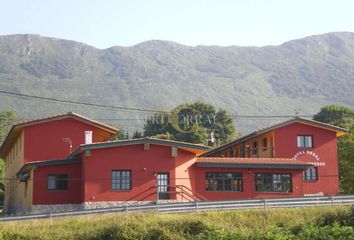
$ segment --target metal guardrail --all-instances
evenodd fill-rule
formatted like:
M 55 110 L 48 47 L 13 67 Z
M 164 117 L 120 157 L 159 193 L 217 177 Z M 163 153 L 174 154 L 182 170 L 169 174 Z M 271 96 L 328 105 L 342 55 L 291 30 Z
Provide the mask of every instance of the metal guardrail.
M 310 197 L 288 198 L 257 199 L 247 200 L 219 201 L 211 201 L 168 203 L 160 204 L 154 203 L 143 205 L 137 205 L 121 206 L 112 208 L 90 209 L 79 211 L 75 211 L 55 213 L 28 215 L 18 216 L 0 217 L 0 222 L 13 221 L 30 220 L 48 218 L 72 216 L 95 214 L 113 213 L 120 212 L 148 212 L 171 213 L 180 213 L 204 211 L 217 210 L 249 209 L 256 208 L 268 208 L 318 206 L 327 206 L 350 205 L 354 204 L 354 195 L 344 195 L 342 196 L 320 196 Z

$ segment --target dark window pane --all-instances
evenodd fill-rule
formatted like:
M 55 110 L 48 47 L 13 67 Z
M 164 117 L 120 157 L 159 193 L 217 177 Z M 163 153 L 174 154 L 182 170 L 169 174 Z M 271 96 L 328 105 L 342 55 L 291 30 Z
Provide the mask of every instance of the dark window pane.
M 48 190 L 67 190 L 68 188 L 68 176 L 65 174 L 57 175 L 51 174 L 53 175 L 48 175 L 48 179 L 47 186 Z
M 206 176 L 205 183 L 205 189 L 208 191 L 242 191 L 242 173 L 237 173 L 231 172 L 227 173 L 219 172 L 207 172 L 205 176 Z
M 112 190 L 130 190 L 131 188 L 131 171 L 129 170 L 113 170 L 112 173 Z
M 259 173 L 255 174 L 255 187 L 257 192 L 290 192 L 291 190 L 291 175 L 289 174 L 276 174 L 262 173 Z
M 252 154 L 254 154 L 254 155 L 258 153 L 258 142 L 257 141 L 253 142 L 252 146 L 253 144 L 252 149 Z
M 60 175 L 59 174 L 57 183 L 58 185 L 58 189 L 63 190 L 67 189 L 67 184 L 68 182 L 67 175 Z
M 317 180 L 317 167 L 312 167 L 310 168 L 305 171 L 304 170 L 303 176 L 305 181 L 312 181 Z
M 263 138 L 263 148 L 267 148 L 268 147 L 268 143 L 267 138 Z

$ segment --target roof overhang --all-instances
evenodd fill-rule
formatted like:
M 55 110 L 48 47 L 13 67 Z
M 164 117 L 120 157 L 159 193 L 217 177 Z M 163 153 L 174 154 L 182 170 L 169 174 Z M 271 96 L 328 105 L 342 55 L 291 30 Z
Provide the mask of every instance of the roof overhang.
M 68 157 L 73 157 L 78 156 L 85 150 L 99 149 L 106 148 L 111 148 L 131 145 L 144 144 L 150 144 L 168 146 L 174 147 L 190 152 L 195 153 L 197 157 L 198 156 L 204 153 L 211 148 L 208 147 L 203 145 L 198 144 L 194 144 L 183 142 L 169 140 L 165 140 L 153 138 L 140 138 L 138 139 L 120 140 L 107 142 L 97 143 L 82 145 L 80 146 L 71 153 Z
M 23 128 L 17 127 L 14 124 L 10 130 L 8 134 L 0 148 L 0 158 L 6 159 L 5 158 L 8 152 L 13 144 L 17 139 L 21 133 L 22 129 Z
M 197 159 L 196 166 L 202 168 L 236 168 L 259 169 L 307 169 L 313 166 L 312 164 L 304 162 L 297 160 L 288 159 L 254 158 L 250 159 L 246 158 L 219 158 L 215 157 L 211 158 L 206 157 L 202 157 Z
M 298 122 L 302 123 L 306 125 L 310 125 L 311 126 L 320 128 L 335 132 L 337 137 L 343 136 L 348 134 L 349 132 L 349 130 L 344 128 L 339 127 L 321 122 L 309 119 L 303 118 L 297 118 L 299 119 L 294 119 Z
M 55 160 L 42 161 L 32 162 L 27 163 L 24 165 L 22 167 L 17 173 L 16 175 L 18 176 L 24 173 L 26 173 L 35 168 L 45 166 L 52 166 L 70 164 L 74 164 L 79 163 L 81 162 L 81 158 L 77 157 L 75 158 L 71 158 Z

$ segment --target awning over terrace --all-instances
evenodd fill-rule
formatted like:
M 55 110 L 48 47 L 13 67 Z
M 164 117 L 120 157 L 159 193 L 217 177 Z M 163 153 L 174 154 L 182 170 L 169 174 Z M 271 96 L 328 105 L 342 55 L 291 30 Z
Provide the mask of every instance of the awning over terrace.
M 196 163 L 198 167 L 219 168 L 257 168 L 286 169 L 306 169 L 312 167 L 313 165 L 309 163 L 297 160 L 286 158 L 235 158 L 213 157 L 198 157 Z

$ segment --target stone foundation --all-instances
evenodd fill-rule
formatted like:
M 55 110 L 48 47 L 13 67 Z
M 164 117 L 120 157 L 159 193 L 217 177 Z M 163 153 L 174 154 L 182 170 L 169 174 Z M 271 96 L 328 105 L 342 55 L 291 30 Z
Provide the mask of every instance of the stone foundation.
M 25 212 L 21 212 L 21 214 L 45 214 L 61 212 L 74 211 L 78 211 L 90 209 L 94 209 L 111 208 L 123 206 L 137 206 L 149 204 L 150 204 L 155 202 L 149 201 L 101 201 L 99 202 L 86 202 L 79 204 L 63 204 L 41 205 L 32 205 L 32 207 Z M 182 201 L 172 200 L 161 200 L 160 199 L 159 204 L 180 202 Z
M 31 209 L 29 213 L 34 214 L 51 213 L 60 212 L 73 211 L 77 211 L 84 210 L 82 204 L 53 204 L 51 205 L 32 205 Z
M 79 211 L 89 209 L 111 208 L 123 206 L 130 206 L 143 205 L 153 203 L 150 201 L 104 201 L 100 202 L 86 202 L 79 204 L 64 204 L 42 205 L 32 205 L 31 209 L 25 213 L 28 214 L 34 214 L 53 213 L 60 212 L 75 211 Z
M 83 209 L 88 209 L 105 208 L 111 208 L 123 206 L 131 206 L 144 205 L 152 203 L 151 201 L 103 201 L 99 202 L 86 202 L 82 203 Z

